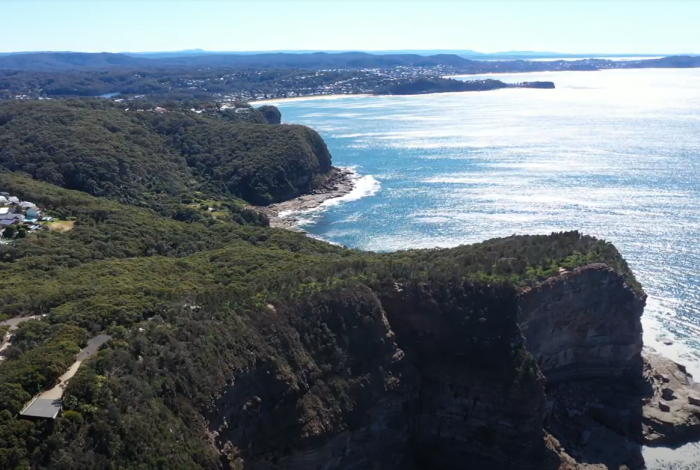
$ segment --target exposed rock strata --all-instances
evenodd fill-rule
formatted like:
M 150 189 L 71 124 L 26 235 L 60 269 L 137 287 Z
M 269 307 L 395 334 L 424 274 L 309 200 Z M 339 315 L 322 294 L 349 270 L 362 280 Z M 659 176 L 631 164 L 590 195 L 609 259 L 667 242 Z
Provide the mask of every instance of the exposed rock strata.
M 387 283 L 353 294 L 307 304 L 271 306 L 266 330 L 277 347 L 290 351 L 287 363 L 260 363 L 236 375 L 217 401 L 210 416 L 210 430 L 230 469 L 415 469 L 553 469 L 642 468 L 641 444 L 679 444 L 700 436 L 700 393 L 692 388 L 692 379 L 676 364 L 653 355 L 642 356 L 640 319 L 646 296 L 628 286 L 622 276 L 605 265 L 596 264 L 565 272 L 536 286 L 518 291 L 512 287 L 465 283 Z
M 525 288 L 521 296 L 520 304 L 522 311 L 521 327 L 527 340 L 527 347 L 537 361 L 549 384 L 564 381 L 591 378 L 620 377 L 623 373 L 638 377 L 641 373 L 642 327 L 640 321 L 646 298 L 625 284 L 624 277 L 602 263 L 577 268 L 572 272 L 566 271 L 534 287 Z

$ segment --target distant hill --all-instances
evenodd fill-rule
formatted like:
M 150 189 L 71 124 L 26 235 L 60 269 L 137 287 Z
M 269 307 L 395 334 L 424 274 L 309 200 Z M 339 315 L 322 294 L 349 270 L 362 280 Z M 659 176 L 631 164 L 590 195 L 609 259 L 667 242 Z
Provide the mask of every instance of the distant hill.
M 600 53 L 593 52 L 583 53 L 573 53 L 542 51 L 507 51 L 487 53 L 472 50 L 450 49 L 430 49 L 426 50 L 416 49 L 408 49 L 404 50 L 382 50 L 360 51 L 375 55 L 420 55 L 424 56 L 445 55 L 456 55 L 464 58 L 488 60 L 515 59 L 558 58 L 588 58 L 595 57 L 600 58 L 643 57 L 658 57 L 666 54 Z M 201 49 L 190 49 L 192 50 L 152 52 L 124 52 L 122 53 L 134 57 L 161 58 L 188 57 L 200 55 L 249 55 L 272 54 L 302 54 L 323 53 L 334 54 L 356 52 L 352 50 L 283 50 L 261 51 L 209 51 Z
M 0 69 L 39 71 L 56 71 L 97 69 L 115 67 L 186 67 L 190 66 L 209 67 L 301 68 L 312 69 L 335 68 L 369 68 L 399 66 L 429 66 L 440 65 L 463 66 L 469 64 L 469 60 L 453 54 L 444 54 L 429 56 L 414 54 L 398 54 L 376 55 L 363 52 L 294 54 L 284 53 L 273 53 L 246 55 L 242 54 L 210 54 L 200 53 L 189 56 L 163 57 L 148 57 L 109 53 L 79 53 L 67 52 L 47 53 L 38 53 L 15 54 L 0 57 Z

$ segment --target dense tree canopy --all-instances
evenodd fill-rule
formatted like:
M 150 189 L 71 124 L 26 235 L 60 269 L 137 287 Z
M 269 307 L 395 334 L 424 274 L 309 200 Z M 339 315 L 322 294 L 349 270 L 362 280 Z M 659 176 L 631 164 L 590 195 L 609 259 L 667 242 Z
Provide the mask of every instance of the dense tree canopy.
M 611 244 L 573 232 L 533 236 L 515 236 L 452 249 L 416 250 L 379 254 L 346 249 L 295 233 L 268 227 L 266 219 L 233 199 L 233 195 L 258 203 L 290 196 L 313 181 L 303 180 L 330 169 L 330 156 L 318 134 L 304 127 L 226 121 L 222 117 L 184 113 L 132 112 L 110 104 L 89 101 L 84 103 L 16 103 L 0 106 L 0 188 L 39 205 L 51 215 L 74 223 L 69 231 L 44 230 L 0 246 L 0 317 L 46 313 L 44 318 L 23 323 L 15 333 L 6 360 L 0 363 L 0 469 L 221 469 L 223 457 L 234 469 L 242 452 L 249 452 L 255 433 L 240 435 L 244 449 L 216 449 L 206 428 L 225 389 L 234 394 L 253 383 L 275 392 L 277 402 L 301 436 L 311 436 L 320 423 L 337 422 L 352 428 L 358 399 L 373 400 L 373 390 L 383 390 L 389 377 L 376 360 L 383 352 L 383 339 L 372 336 L 383 323 L 377 294 L 402 288 L 419 293 L 425 284 L 441 294 L 435 300 L 451 306 L 454 295 L 467 298 L 477 292 L 480 301 L 469 307 L 503 322 L 512 320 L 500 306 L 513 300 L 515 287 L 545 279 L 563 268 L 604 261 L 625 275 L 634 288 L 641 289 L 617 251 Z M 23 420 L 16 414 L 32 395 L 55 384 L 90 335 L 107 331 L 114 338 L 71 379 L 63 402 L 64 414 L 53 424 Z M 275 428 L 275 413 L 256 421 L 256 432 Z M 247 419 L 243 407 L 233 411 L 239 420 Z M 479 330 L 478 316 L 468 327 Z
M 196 191 L 204 192 L 212 198 L 237 197 L 258 204 L 265 204 L 294 196 L 312 187 L 330 170 L 331 158 L 324 142 L 316 132 L 303 126 L 268 126 L 260 113 L 246 106 L 219 112 L 200 114 L 179 109 L 166 112 L 135 110 L 102 100 L 59 102 L 7 102 L 0 105 L 0 168 L 28 173 L 35 179 L 132 204 L 150 205 Z M 249 115 L 260 116 L 250 122 L 235 117 Z

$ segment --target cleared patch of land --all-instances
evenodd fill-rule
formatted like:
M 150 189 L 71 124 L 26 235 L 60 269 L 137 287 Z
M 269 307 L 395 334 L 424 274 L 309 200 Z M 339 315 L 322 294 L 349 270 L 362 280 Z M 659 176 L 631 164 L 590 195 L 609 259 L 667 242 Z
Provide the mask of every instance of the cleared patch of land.
M 65 231 L 70 231 L 74 226 L 75 222 L 73 221 L 56 220 L 48 223 L 46 225 L 50 230 Z

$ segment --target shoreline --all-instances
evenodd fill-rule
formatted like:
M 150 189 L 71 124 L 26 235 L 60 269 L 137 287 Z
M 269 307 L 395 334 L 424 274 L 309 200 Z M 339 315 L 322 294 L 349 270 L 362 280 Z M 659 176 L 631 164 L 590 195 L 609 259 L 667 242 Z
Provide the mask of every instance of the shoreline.
M 347 195 L 356 187 L 357 174 L 354 170 L 344 167 L 332 167 L 328 178 L 322 186 L 309 192 L 288 200 L 266 206 L 252 206 L 255 210 L 266 215 L 269 219 L 270 227 L 306 233 L 295 225 L 299 222 L 299 213 L 316 209 L 326 201 Z
M 354 93 L 348 93 L 346 94 L 336 94 L 314 95 L 302 96 L 298 97 L 278 98 L 274 98 L 259 100 L 253 100 L 248 102 L 251 104 L 263 104 L 273 102 L 287 102 L 309 100 L 337 99 L 341 98 L 352 97 L 370 97 L 375 95 L 364 93 L 352 94 Z

